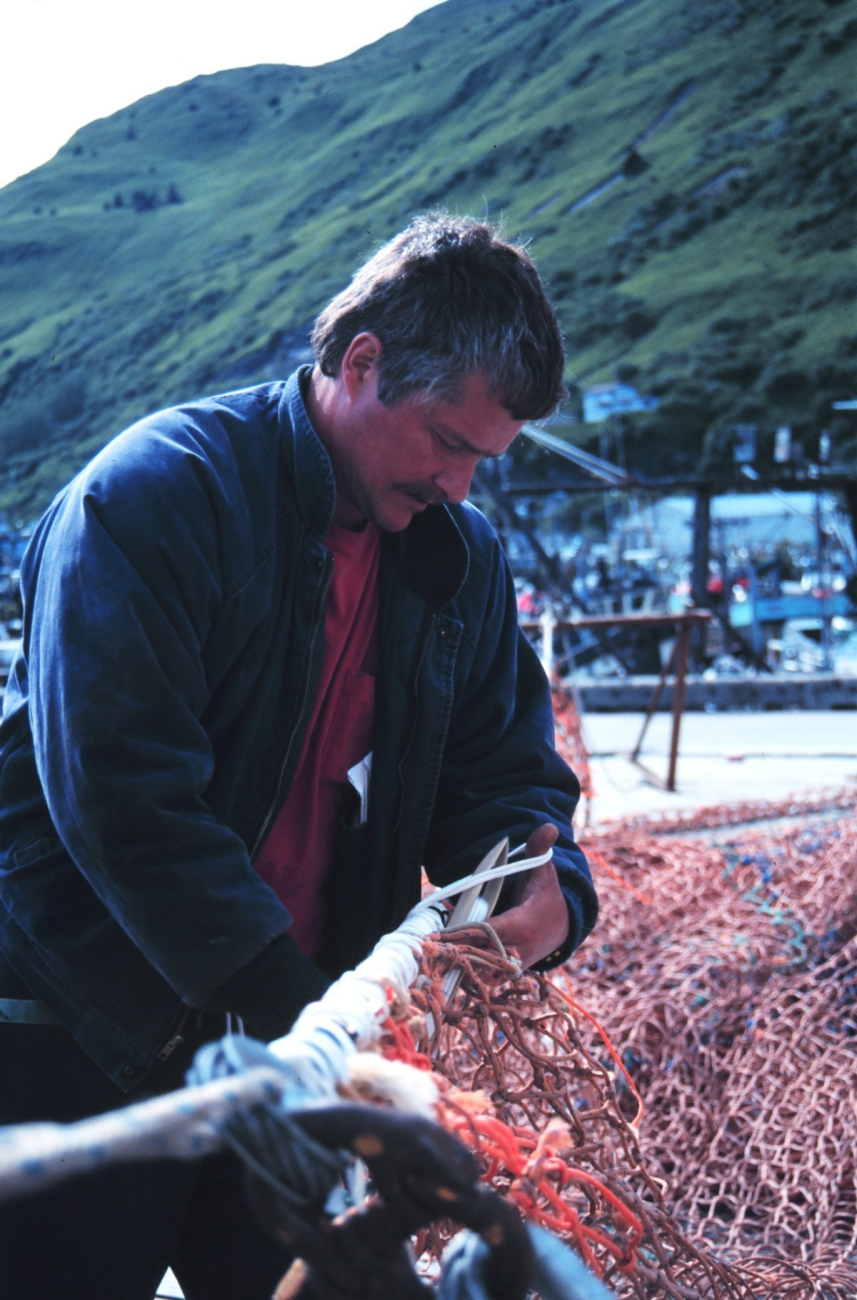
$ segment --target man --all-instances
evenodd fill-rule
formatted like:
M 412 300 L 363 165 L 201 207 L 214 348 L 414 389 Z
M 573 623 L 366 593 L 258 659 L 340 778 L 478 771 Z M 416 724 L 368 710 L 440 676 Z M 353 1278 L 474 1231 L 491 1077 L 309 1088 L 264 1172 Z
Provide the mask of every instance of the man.
M 588 870 L 569 828 L 579 786 L 553 749 L 549 691 L 535 657 L 518 631 L 513 584 L 496 538 L 484 519 L 464 502 L 478 461 L 505 453 L 526 419 L 544 417 L 562 397 L 562 347 L 555 319 L 529 257 L 476 221 L 421 218 L 374 256 L 318 318 L 313 334 L 316 363 L 290 379 L 157 413 L 112 441 L 54 502 L 37 528 L 23 565 L 24 638 L 6 690 L 0 745 L 0 946 L 7 960 L 0 990 L 18 1023 L 7 1025 L 1 1123 L 73 1118 L 178 1084 L 196 1046 L 223 1033 L 225 1012 L 241 1017 L 248 1033 L 267 1041 L 286 1032 L 301 1007 L 395 927 L 418 898 L 421 863 L 438 884 L 465 874 L 504 833 L 535 851 L 555 843 L 555 861 L 507 890 L 496 931 L 527 963 L 563 961 L 594 924 L 596 905 Z M 0 1272 L 11 1295 L 149 1296 L 169 1260 L 190 1297 L 267 1296 L 284 1266 L 282 1255 L 248 1222 L 228 1161 L 116 1171 L 0 1212 Z

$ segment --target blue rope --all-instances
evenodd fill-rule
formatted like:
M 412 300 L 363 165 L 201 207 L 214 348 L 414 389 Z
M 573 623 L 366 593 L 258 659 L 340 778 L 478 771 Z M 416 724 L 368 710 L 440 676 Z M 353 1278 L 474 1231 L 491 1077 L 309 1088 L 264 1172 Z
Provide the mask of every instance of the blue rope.
M 534 1225 L 528 1225 L 528 1232 L 534 1253 L 534 1289 L 546 1300 L 616 1300 L 614 1293 L 590 1272 L 570 1248 L 546 1230 Z
M 266 1102 L 232 1112 L 218 1127 L 222 1139 L 240 1158 L 252 1173 L 262 1180 L 290 1206 L 322 1210 L 349 1157 L 333 1151 L 318 1143 L 290 1118 L 280 1103 Z M 189 1085 L 241 1074 L 256 1067 L 279 1068 L 292 1075 L 291 1070 L 261 1043 L 249 1038 L 232 1035 L 199 1049 L 187 1077 Z
M 528 1225 L 527 1229 L 534 1255 L 534 1273 L 531 1287 L 545 1300 L 616 1300 L 615 1295 L 589 1271 L 569 1247 L 545 1230 L 535 1225 Z M 442 1272 L 436 1293 L 438 1300 L 492 1300 L 484 1282 L 484 1271 L 490 1256 L 490 1249 L 479 1236 L 469 1231 L 463 1231 L 453 1239 L 442 1258 Z
M 748 902 L 761 914 L 770 918 L 773 926 L 790 928 L 791 934 L 785 942 L 794 954 L 789 961 L 779 967 L 780 972 L 787 972 L 805 965 L 808 957 L 808 943 L 814 936 L 804 928 L 800 920 L 790 910 L 779 903 L 779 894 L 774 885 L 774 873 L 775 865 L 767 853 L 739 853 L 740 842 L 734 841 L 722 849 L 727 865 L 723 873 L 726 878 L 732 875 L 739 864 L 744 866 L 755 865 L 759 870 L 760 880 L 741 895 L 742 901 Z M 735 937 L 743 942 L 743 936 Z

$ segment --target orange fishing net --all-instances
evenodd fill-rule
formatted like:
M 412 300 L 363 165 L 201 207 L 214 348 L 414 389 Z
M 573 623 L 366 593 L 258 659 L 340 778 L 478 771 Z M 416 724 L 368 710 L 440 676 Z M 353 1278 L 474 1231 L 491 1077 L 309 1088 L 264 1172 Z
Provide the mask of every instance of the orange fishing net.
M 706 1242 L 718 1258 L 747 1262 L 769 1253 L 798 1269 L 790 1291 L 784 1273 L 774 1267 L 768 1296 L 857 1296 L 857 1183 L 854 1165 L 857 1134 L 857 848 L 852 793 L 850 810 L 821 811 L 832 800 L 821 798 L 813 815 L 804 805 L 800 819 L 699 836 L 655 834 L 640 827 L 617 826 L 592 837 L 590 856 L 599 879 L 603 917 L 591 947 L 582 949 L 577 967 L 566 975 L 609 1032 L 646 1103 L 640 1149 L 652 1175 L 666 1179 L 671 1212 L 697 1242 Z M 623 878 L 636 892 L 598 871 L 602 863 Z M 769 807 L 770 819 L 792 810 L 787 807 Z
M 744 805 L 656 823 L 638 819 L 587 833 L 583 839 L 602 900 L 599 926 L 565 971 L 519 976 L 512 960 L 493 948 L 439 940 L 426 946 L 424 978 L 413 991 L 410 1009 L 390 1022 L 386 1051 L 443 1077 L 443 1122 L 479 1153 L 487 1180 L 543 1225 L 564 1237 L 620 1297 L 855 1300 L 857 1289 L 857 864 L 853 791 L 780 805 Z M 443 994 L 448 971 L 463 969 L 461 984 L 450 999 Z M 444 1234 L 433 1228 L 425 1243 L 429 1256 L 439 1251 Z
M 588 750 L 583 737 L 578 707 L 573 692 L 557 684 L 553 688 L 553 706 L 556 742 L 557 748 L 576 774 L 580 783 L 583 817 L 583 822 L 588 823 L 588 811 L 593 795 Z

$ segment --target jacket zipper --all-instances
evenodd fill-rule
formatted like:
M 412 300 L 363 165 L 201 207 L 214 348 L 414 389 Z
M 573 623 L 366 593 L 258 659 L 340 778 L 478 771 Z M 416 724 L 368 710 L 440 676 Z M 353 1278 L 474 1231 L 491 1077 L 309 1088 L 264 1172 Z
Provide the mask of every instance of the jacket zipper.
M 430 626 L 424 641 L 414 675 L 414 692 L 415 716 L 409 739 L 398 765 L 398 774 L 400 794 L 400 803 L 397 819 L 390 836 L 391 844 L 395 842 L 395 838 L 402 820 L 404 805 L 404 787 L 403 768 L 412 747 L 418 724 L 419 692 L 419 677 L 439 616 L 435 613 L 432 617 Z
M 175 1031 L 158 1053 L 158 1059 L 162 1061 L 166 1061 L 176 1048 L 184 1042 L 184 1038 L 183 1031 L 192 1009 L 192 1007 L 185 1005 L 181 1013 Z
M 283 780 L 292 750 L 293 744 L 303 718 L 308 698 L 313 655 L 319 631 L 323 621 L 317 616 L 306 654 L 306 670 L 304 675 L 303 690 L 299 711 L 288 741 L 284 757 L 280 767 L 273 800 L 262 823 L 251 850 L 250 855 L 251 860 L 255 857 L 269 829 L 278 805 Z M 317 600 L 316 612 L 323 608 L 329 586 L 332 579 L 333 563 L 330 568 Z

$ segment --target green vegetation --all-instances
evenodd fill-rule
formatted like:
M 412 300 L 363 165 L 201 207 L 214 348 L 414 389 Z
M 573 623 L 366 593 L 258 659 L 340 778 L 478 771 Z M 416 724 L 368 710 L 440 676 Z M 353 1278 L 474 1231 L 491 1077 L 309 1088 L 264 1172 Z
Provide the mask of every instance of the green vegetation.
M 857 222 L 857 18 L 852 0 L 449 0 L 400 31 L 340 62 L 313 69 L 271 66 L 229 71 L 166 90 L 79 132 L 50 163 L 0 191 L 0 507 L 31 516 L 85 459 L 125 424 L 159 405 L 284 374 L 299 356 L 311 317 L 362 260 L 415 212 L 433 206 L 503 219 L 508 233 L 528 239 L 552 290 L 569 342 L 569 381 L 581 387 L 619 377 L 662 399 L 658 409 L 629 420 L 624 449 L 631 466 L 649 474 L 718 467 L 727 455 L 731 423 L 791 424 L 807 444 L 824 424 L 831 430 L 836 461 L 857 465 L 857 420 L 831 413 L 830 402 L 857 389 L 855 226 Z M 569 424 L 568 435 L 586 443 L 592 429 Z

